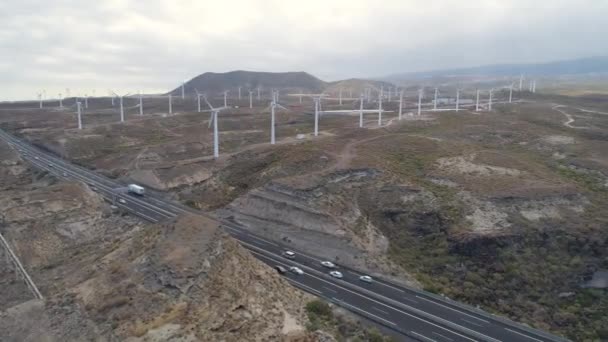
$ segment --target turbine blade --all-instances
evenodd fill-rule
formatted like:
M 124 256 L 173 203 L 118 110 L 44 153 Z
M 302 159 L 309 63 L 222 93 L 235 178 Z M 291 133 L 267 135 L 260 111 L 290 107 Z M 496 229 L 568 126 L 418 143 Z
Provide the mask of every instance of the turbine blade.
M 205 95 L 204 99 L 207 104 L 210 108 L 210 109 L 214 110 L 214 106 L 213 108 L 212 106 L 209 102 L 206 96 Z
M 211 114 L 209 120 L 208 128 L 210 128 L 212 123 L 213 123 L 214 117 L 215 112 L 213 111 L 211 111 Z

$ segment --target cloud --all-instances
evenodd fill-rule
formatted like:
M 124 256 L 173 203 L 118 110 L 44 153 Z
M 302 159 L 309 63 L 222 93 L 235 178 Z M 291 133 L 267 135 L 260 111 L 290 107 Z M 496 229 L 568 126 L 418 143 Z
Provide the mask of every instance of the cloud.
M 362 1 L 352 0 L 258 0 L 193 1 L 159 0 L 101 0 L 97 1 L 55 0 L 51 2 L 34 0 L 4 0 L 0 5 L 0 99 L 33 98 L 42 88 L 52 95 L 68 87 L 75 93 L 84 93 L 96 88 L 99 95 L 109 88 L 119 91 L 163 91 L 205 71 L 221 72 L 238 69 L 273 71 L 306 71 L 328 80 L 350 77 L 375 76 L 398 72 L 469 66 L 483 64 L 545 61 L 608 54 L 608 45 L 603 41 L 608 31 L 603 19 L 608 11 L 608 2 L 592 0 L 540 0 L 530 1 L 473 0 L 469 1 L 439 0 L 422 1 L 405 0 Z

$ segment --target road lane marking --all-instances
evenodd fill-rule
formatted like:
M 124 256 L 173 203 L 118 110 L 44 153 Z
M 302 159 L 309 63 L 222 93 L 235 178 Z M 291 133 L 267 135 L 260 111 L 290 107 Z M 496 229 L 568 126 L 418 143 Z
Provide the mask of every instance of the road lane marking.
M 396 326 L 397 324 L 391 321 L 385 319 L 369 312 L 360 308 L 350 304 L 343 301 L 338 300 L 337 298 L 332 298 L 337 301 L 338 301 L 344 305 L 348 306 L 375 318 L 384 322 L 388 323 L 388 324 Z
M 348 289 L 339 285 L 318 277 L 309 273 L 305 274 L 317 279 L 334 286 L 340 288 L 353 294 L 379 304 L 388 308 L 394 311 L 396 311 L 436 327 L 443 330 L 447 331 L 453 334 L 474 342 L 475 340 L 451 330 L 429 321 L 396 308 L 388 305 L 379 301 Z M 485 335 L 463 326 L 461 326 L 453 322 L 449 322 L 465 330 L 471 331 L 477 334 L 483 336 L 491 341 L 501 342 L 498 340 Z M 273 257 L 264 256 L 270 260 L 276 261 Z M 431 315 L 432 316 L 444 321 L 448 321 L 447 320 Z M 300 265 L 303 267 L 310 268 L 304 265 Z M 247 243 L 243 242 L 245 245 L 249 245 Z M 252 247 L 257 248 L 257 247 L 250 245 Z M 406 305 L 408 308 L 412 308 Z M 431 314 L 425 313 L 429 315 Z
M 376 310 L 377 311 L 381 312 L 387 315 L 389 315 L 389 313 L 383 310 L 377 308 L 373 306 L 372 305 L 372 309 Z
M 267 244 L 273 245 L 278 247 L 279 246 L 275 243 L 262 238 L 256 237 L 256 236 L 249 233 L 247 233 L 247 236 L 251 237 L 258 240 L 265 242 Z
M 454 340 L 450 338 L 438 333 L 434 332 L 431 333 L 438 336 L 439 336 L 447 340 L 452 341 Z
M 153 218 L 145 214 L 134 210 L 134 212 L 137 216 L 138 215 L 155 223 L 159 221 L 159 220 Z
M 322 292 L 308 286 L 301 283 L 290 278 L 285 277 L 285 279 L 289 282 L 295 283 L 299 284 L 296 286 L 300 286 L 307 289 L 307 290 L 311 291 L 320 295 L 322 294 Z
M 438 341 L 435 340 L 430 338 L 425 336 L 425 335 L 420 334 L 414 331 L 409 331 L 413 334 L 414 334 L 419 337 L 427 341 L 436 342 Z
M 472 322 L 466 319 L 462 318 L 460 319 L 472 325 L 474 325 L 478 327 L 484 327 L 484 326 L 474 322 Z
M 321 287 L 329 291 L 334 293 L 338 293 L 336 290 L 329 288 L 325 286 L 323 286 Z
M 419 304 L 419 302 L 415 300 L 405 297 L 402 297 L 402 299 L 409 301 L 413 303 Z
M 481 321 L 485 323 L 491 323 L 488 321 L 477 317 L 455 309 L 450 307 L 434 301 L 420 296 L 416 295 L 417 298 L 430 302 L 437 305 L 441 306 L 459 313 L 475 319 Z
M 521 333 L 510 329 L 509 328 L 505 328 L 505 330 L 507 330 L 511 332 L 527 338 L 533 340 L 540 342 L 544 342 L 543 341 Z

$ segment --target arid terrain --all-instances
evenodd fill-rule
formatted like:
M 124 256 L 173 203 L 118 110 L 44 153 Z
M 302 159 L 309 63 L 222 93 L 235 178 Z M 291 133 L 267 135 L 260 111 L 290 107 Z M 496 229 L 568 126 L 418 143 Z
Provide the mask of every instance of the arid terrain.
M 414 116 L 416 97 L 407 97 L 404 120 L 398 121 L 395 112 L 383 114 L 383 127 L 377 127 L 377 114 L 365 114 L 364 128 L 358 128 L 358 114 L 321 115 L 319 137 L 312 136 L 312 100 L 283 96 L 281 102 L 290 110 L 277 112 L 277 145 L 268 144 L 270 119 L 263 100 L 250 110 L 247 99 L 229 101 L 238 107 L 219 113 L 220 159 L 212 159 L 212 131 L 208 128 L 209 113 L 196 113 L 196 99 L 176 100 L 173 115 L 167 115 L 163 99 L 144 99 L 145 114 L 139 117 L 135 99 L 128 99 L 127 122 L 119 123 L 117 107 L 111 107 L 109 98 L 91 100 L 91 109 L 84 114 L 85 129 L 77 130 L 73 107 L 64 109 L 1 111 L 0 127 L 58 155 L 112 177 L 167 192 L 166 196 L 241 224 L 271 240 L 284 240 L 296 248 L 455 299 L 574 340 L 598 340 L 608 337 L 608 290 L 588 283 L 608 267 L 608 98 L 604 95 L 567 96 L 528 94 L 519 103 L 494 105 L 493 111 L 426 112 Z M 304 327 L 306 296 L 292 289 L 209 224 L 201 224 L 203 231 L 191 231 L 187 217 L 163 226 L 143 226 L 135 218 L 110 214 L 104 204 L 80 184 L 57 184 L 50 178 L 11 166 L 25 173 L 22 188 L 4 190 L 2 205 L 10 236 L 27 263 L 42 274 L 40 288 L 47 293 L 64 293 L 40 313 L 48 316 L 52 310 L 86 310 L 88 323 L 50 317 L 65 324 L 77 324 L 92 334 L 98 329 L 123 337 L 162 334 L 223 338 L 222 321 L 249 316 L 243 332 L 261 329 L 271 334 L 288 319 Z M 243 298 L 245 309 L 232 307 L 234 317 L 202 317 L 205 308 L 221 300 L 192 286 L 192 277 L 217 287 L 228 281 Z M 183 253 L 194 253 L 195 243 L 212 250 L 225 243 L 234 253 L 208 261 L 210 266 L 190 265 Z M 276 289 L 276 296 L 254 302 L 243 281 L 262 278 L 261 287 Z M 235 263 L 252 263 L 251 271 L 239 279 L 224 279 Z M 323 109 L 356 108 L 354 102 L 327 100 Z M 273 316 L 260 321 L 252 306 L 272 307 Z M 27 206 L 41 196 L 62 206 Z M 69 217 L 49 231 L 43 217 L 56 220 L 58 215 Z M 18 241 L 31 241 L 34 234 L 36 250 L 26 248 Z M 117 287 L 126 297 L 106 298 Z M 104 326 L 96 323 L 101 316 L 115 318 Z M 28 208 L 5 212 L 17 203 Z M 147 312 L 148 316 L 137 319 L 132 312 Z M 384 108 L 395 111 L 398 104 L 393 101 Z M 189 264 L 185 275 L 176 264 Z M 137 298 L 150 297 L 143 308 Z M 78 216 L 62 214 L 65 210 L 78 212 Z M 301 305 L 285 306 L 286 299 Z M 197 313 L 193 322 L 187 313 Z M 32 190 L 22 194 L 25 184 Z M 12 317 L 28 313 L 19 310 Z M 201 273 L 187 274 L 202 267 Z

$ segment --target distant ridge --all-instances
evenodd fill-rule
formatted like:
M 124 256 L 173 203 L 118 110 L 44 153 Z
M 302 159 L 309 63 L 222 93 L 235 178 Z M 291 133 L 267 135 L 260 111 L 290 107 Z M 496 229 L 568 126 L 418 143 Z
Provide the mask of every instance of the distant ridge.
M 226 90 L 230 91 L 232 96 L 238 87 L 241 86 L 243 96 L 246 96 L 249 89 L 253 90 L 260 86 L 265 93 L 271 88 L 277 88 L 282 90 L 311 92 L 315 93 L 320 92 L 327 86 L 327 83 L 305 72 L 281 72 L 277 73 L 267 72 L 256 72 L 239 70 L 223 73 L 217 73 L 207 72 L 195 77 L 189 81 L 185 83 L 185 94 L 192 95 L 196 93 L 195 89 L 201 92 L 205 92 L 213 94 L 218 94 Z M 181 85 L 173 90 L 168 94 L 177 95 L 181 95 Z
M 545 63 L 523 64 L 504 64 L 490 65 L 467 68 L 436 70 L 421 72 L 398 73 L 378 78 L 384 80 L 393 80 L 434 77 L 447 76 L 467 76 L 471 75 L 488 76 L 504 76 L 524 74 L 535 76 L 549 76 L 568 75 L 598 73 L 604 73 L 608 72 L 608 56 L 603 56 L 551 62 Z

